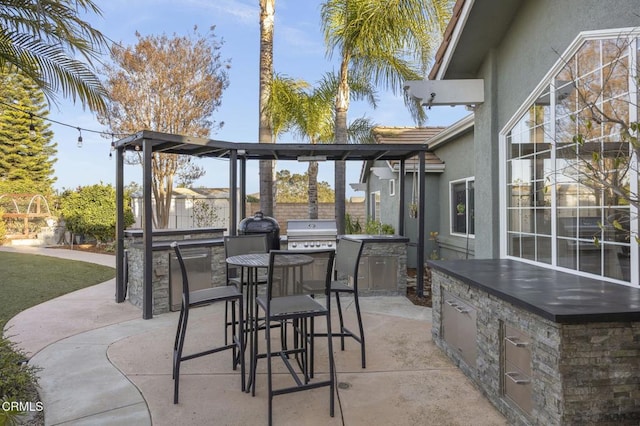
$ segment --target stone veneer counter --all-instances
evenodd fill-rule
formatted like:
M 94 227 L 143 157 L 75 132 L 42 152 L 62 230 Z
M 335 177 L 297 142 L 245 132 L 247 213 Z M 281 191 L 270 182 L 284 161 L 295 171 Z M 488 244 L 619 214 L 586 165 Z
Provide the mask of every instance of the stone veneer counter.
M 522 262 L 504 259 L 500 260 L 432 261 L 429 265 L 467 284 L 474 286 L 530 312 L 557 323 L 566 324 L 613 321 L 640 321 L 640 289 L 575 275 L 547 268 L 538 267 Z
M 168 312 L 173 304 L 178 302 L 171 300 L 172 285 L 181 285 L 181 282 L 174 284 L 170 282 L 170 257 L 174 252 L 170 246 L 171 242 L 178 241 L 183 249 L 200 249 L 208 254 L 211 260 L 211 286 L 226 285 L 226 266 L 224 252 L 223 234 L 226 228 L 191 228 L 189 229 L 170 229 L 154 230 L 152 234 L 152 275 L 151 279 L 152 293 L 152 315 Z M 125 230 L 125 240 L 124 244 L 127 254 L 127 292 L 129 302 L 138 307 L 143 308 L 144 286 L 144 249 L 143 240 L 144 232 L 140 229 Z
M 410 239 L 404 236 L 392 235 L 362 234 L 345 234 L 341 238 L 364 242 L 363 250 L 358 273 L 358 292 L 360 296 L 391 295 L 405 295 L 407 284 L 407 246 Z
M 579 276 L 512 260 L 455 260 L 427 262 L 432 271 L 433 311 L 432 334 L 435 342 L 481 390 L 512 424 L 533 425 L 640 424 L 640 289 Z

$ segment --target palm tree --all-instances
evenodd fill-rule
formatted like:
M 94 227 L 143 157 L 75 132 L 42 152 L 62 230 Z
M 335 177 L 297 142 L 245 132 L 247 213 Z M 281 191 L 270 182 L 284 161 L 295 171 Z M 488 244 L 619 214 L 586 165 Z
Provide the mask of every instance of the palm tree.
M 266 105 L 270 96 L 271 81 L 273 76 L 273 36 L 275 5 L 275 0 L 260 0 L 260 54 L 259 77 L 259 143 L 273 143 L 272 134 L 271 123 L 266 111 Z M 274 198 L 273 193 L 274 182 L 273 173 L 274 171 L 273 162 L 269 160 L 260 160 L 259 170 L 260 182 L 260 207 L 262 212 L 267 216 L 273 216 L 273 202 Z
M 265 114 L 270 118 L 270 122 L 274 132 L 274 140 L 280 132 L 291 130 L 299 136 L 313 144 L 320 143 L 330 143 L 334 138 L 334 114 L 333 103 L 337 89 L 338 80 L 334 73 L 326 73 L 316 87 L 309 91 L 309 86 L 306 82 L 275 74 L 271 84 L 271 93 L 266 105 Z M 310 161 L 308 168 L 308 187 L 309 219 L 318 219 L 318 187 L 317 183 L 318 161 Z M 348 130 L 348 141 L 367 143 L 372 141 L 372 130 L 374 126 L 367 118 L 361 118 L 354 121 Z M 350 78 L 350 89 L 355 99 L 366 99 L 373 107 L 377 106 L 374 89 L 370 83 L 354 74 Z
M 272 143 L 276 143 L 279 135 L 290 130 L 296 120 L 294 116 L 304 89 L 308 88 L 308 83 L 303 80 L 295 80 L 284 75 L 274 74 L 272 81 L 270 82 L 269 95 L 265 105 L 263 113 L 270 123 L 270 129 L 272 129 Z M 276 179 L 273 179 L 272 200 L 271 204 L 275 210 L 277 195 L 277 190 Z M 275 169 L 275 161 L 271 163 L 274 171 Z
M 452 0 L 328 0 L 322 5 L 321 18 L 329 56 L 337 49 L 340 55 L 339 85 L 335 101 L 335 143 L 347 143 L 347 113 L 350 101 L 349 74 L 355 71 L 367 77 L 375 83 L 395 92 L 400 91 L 405 80 L 420 79 L 425 73 L 432 52 L 449 20 Z M 345 162 L 337 162 L 335 169 L 336 217 L 339 233 L 344 233 L 345 203 Z M 426 118 L 424 110 L 405 94 L 405 102 L 417 123 L 422 124 Z
M 265 107 L 265 116 L 268 117 L 272 131 L 272 142 L 276 144 L 279 135 L 290 130 L 296 121 L 296 112 L 300 105 L 300 101 L 309 85 L 305 80 L 296 80 L 283 74 L 275 73 L 270 84 L 269 95 Z
M 99 79 L 92 70 L 93 62 L 99 59 L 106 45 L 106 37 L 78 16 L 84 13 L 94 13 L 101 16 L 101 11 L 92 0 L 3 0 L 0 9 L 0 67 L 21 72 L 35 82 L 50 101 L 55 101 L 57 92 L 61 91 L 63 95 L 74 100 L 78 99 L 86 106 L 95 111 L 105 111 L 107 94 Z M 86 63 L 76 57 L 84 59 Z
M 294 120 L 293 126 L 294 130 L 300 137 L 308 139 L 311 144 L 330 142 L 333 136 L 333 114 L 331 102 L 328 102 L 326 96 L 321 90 L 315 89 L 310 93 L 303 91 L 298 101 L 298 107 L 294 112 L 293 116 Z M 318 219 L 318 188 L 317 184 L 318 166 L 318 161 L 310 161 L 308 167 L 308 195 L 309 219 Z

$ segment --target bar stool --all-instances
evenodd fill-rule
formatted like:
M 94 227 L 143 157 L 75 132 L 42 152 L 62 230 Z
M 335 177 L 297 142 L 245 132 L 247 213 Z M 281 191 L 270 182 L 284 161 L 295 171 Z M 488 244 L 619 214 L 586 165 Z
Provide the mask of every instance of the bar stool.
M 265 312 L 266 353 L 260 354 L 256 339 L 251 363 L 256 364 L 258 358 L 267 358 L 268 394 L 268 421 L 271 426 L 273 415 L 273 396 L 328 386 L 330 391 L 330 415 L 334 417 L 334 404 L 335 382 L 330 313 L 330 302 L 326 307 L 304 292 L 304 277 L 302 272 L 296 273 L 297 263 L 296 256 L 308 259 L 310 255 L 316 260 L 320 258 L 326 259 L 325 282 L 325 294 L 330 297 L 329 290 L 333 260 L 336 253 L 332 250 L 305 252 L 272 250 L 270 253 L 267 288 L 267 294 L 257 296 L 256 304 Z M 326 317 L 329 372 L 326 380 L 310 381 L 310 365 L 314 356 L 314 350 L 310 345 L 309 322 L 318 317 Z M 279 323 L 283 327 L 292 327 L 294 346 L 290 348 L 282 341 L 279 349 L 273 351 L 270 332 L 273 323 Z M 272 364 L 274 357 L 281 360 L 295 381 L 295 385 L 274 389 Z M 292 364 L 292 355 L 297 359 L 301 374 L 300 376 Z M 253 392 L 255 396 L 255 376 L 252 381 Z M 256 370 L 255 365 L 252 369 L 254 376 Z
M 245 376 L 244 345 L 242 335 L 244 328 L 244 321 L 243 298 L 242 293 L 234 286 L 222 286 L 193 291 L 189 290 L 188 272 L 178 242 L 172 242 L 171 246 L 174 250 L 180 266 L 182 278 L 182 301 L 174 344 L 173 357 L 174 404 L 178 404 L 180 366 L 182 362 L 199 357 L 231 349 L 232 353 L 232 364 L 234 371 L 240 363 L 241 373 L 241 390 L 245 391 Z M 183 355 L 184 344 L 190 309 L 218 302 L 233 303 L 238 303 L 238 321 L 235 320 L 235 309 L 232 309 L 232 321 L 234 330 L 232 343 L 223 345 L 199 352 L 187 355 Z

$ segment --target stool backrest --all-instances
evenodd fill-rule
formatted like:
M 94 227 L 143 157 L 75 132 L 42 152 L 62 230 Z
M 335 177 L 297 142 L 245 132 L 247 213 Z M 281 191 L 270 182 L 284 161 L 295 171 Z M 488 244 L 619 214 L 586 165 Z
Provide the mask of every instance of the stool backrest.
M 357 288 L 357 283 L 359 264 L 363 249 L 364 244 L 362 240 L 354 240 L 341 238 L 338 242 L 335 258 L 335 271 L 337 279 L 346 279 L 350 281 L 355 288 Z
M 227 236 L 224 237 L 225 258 L 237 255 L 259 253 L 267 253 L 269 250 L 267 234 L 245 234 L 247 235 Z M 227 280 L 238 277 L 238 268 L 227 264 Z

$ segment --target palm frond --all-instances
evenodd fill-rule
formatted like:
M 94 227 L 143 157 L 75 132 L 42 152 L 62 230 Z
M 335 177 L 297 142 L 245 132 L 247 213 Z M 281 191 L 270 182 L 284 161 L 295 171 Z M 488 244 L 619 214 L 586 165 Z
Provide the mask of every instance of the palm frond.
M 92 0 L 40 0 L 35 2 L 30 0 L 3 0 L 0 6 L 0 65 L 11 67 L 22 72 L 33 80 L 43 91 L 49 100 L 55 102 L 57 93 L 61 92 L 63 96 L 80 101 L 93 110 L 106 111 L 106 93 L 99 79 L 92 69 L 94 61 L 98 61 L 107 45 L 105 36 L 79 17 L 83 13 L 94 13 L 100 15 L 101 11 Z M 79 55 L 85 62 L 74 58 Z
M 349 125 L 347 130 L 348 138 L 349 143 L 362 144 L 370 144 L 375 143 L 375 136 L 373 130 L 377 125 L 373 122 L 367 117 L 361 117 L 352 121 Z

